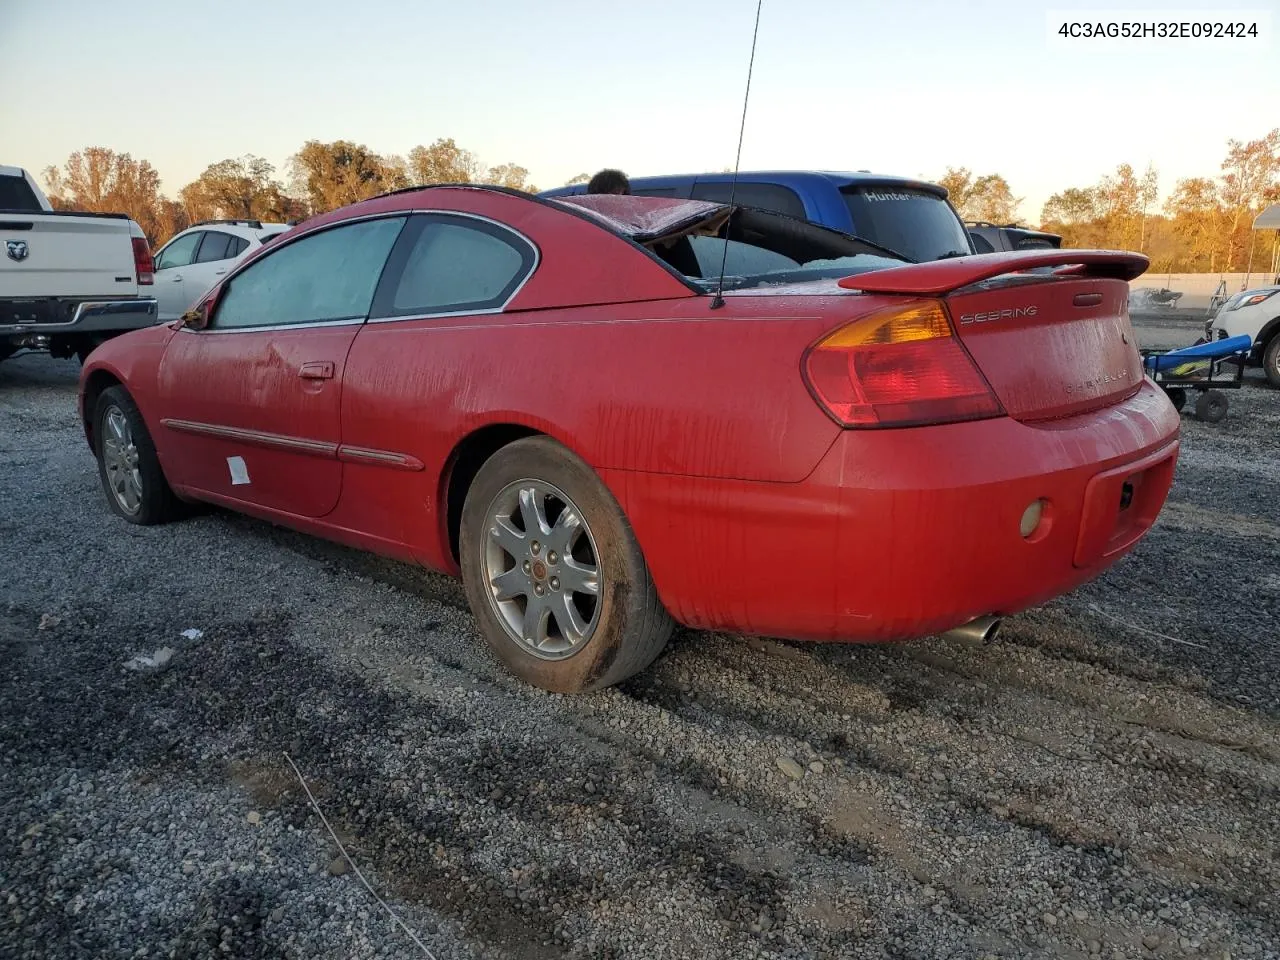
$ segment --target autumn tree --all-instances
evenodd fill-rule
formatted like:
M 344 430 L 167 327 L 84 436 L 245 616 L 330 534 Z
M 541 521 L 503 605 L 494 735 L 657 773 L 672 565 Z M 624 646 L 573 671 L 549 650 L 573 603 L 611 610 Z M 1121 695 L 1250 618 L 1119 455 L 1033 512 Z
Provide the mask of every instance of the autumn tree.
M 1174 191 L 1164 204 L 1164 210 L 1170 218 L 1172 231 L 1179 240 L 1181 248 L 1180 267 L 1212 272 L 1221 262 L 1218 247 L 1221 236 L 1222 211 L 1216 183 L 1210 177 L 1182 178 L 1176 183 Z
M 483 182 L 491 184 L 532 193 L 537 192 L 537 188 L 528 182 L 528 169 L 512 163 L 504 163 L 488 169 L 484 175 Z
M 513 163 L 505 163 L 490 168 L 485 165 L 475 153 L 458 146 L 452 138 L 440 138 L 428 146 L 418 145 L 408 153 L 408 176 L 412 183 L 425 185 L 449 183 L 481 183 L 497 185 L 532 192 L 537 190 L 528 183 L 528 170 Z
M 414 184 L 426 185 L 448 183 L 475 183 L 480 181 L 483 171 L 483 165 L 473 152 L 457 146 L 452 138 L 440 138 L 428 146 L 417 145 L 408 153 L 408 165 L 409 177 Z
M 166 235 L 159 174 L 147 160 L 135 160 L 129 153 L 119 153 L 109 148 L 93 146 L 72 154 L 61 169 L 51 166 L 42 173 L 51 201 L 55 208 L 99 212 L 123 213 L 138 223 L 153 245 Z
M 1149 215 L 1158 197 L 1158 172 L 1151 166 L 1139 177 L 1130 164 L 1119 164 L 1113 173 L 1102 177 L 1093 186 L 1068 188 L 1052 195 L 1044 205 L 1041 214 L 1041 227 L 1063 235 L 1063 245 L 1070 247 L 1097 247 L 1141 250 L 1146 242 Z
M 945 173 L 937 182 L 947 189 L 950 201 L 964 220 L 988 222 L 1002 224 L 1015 222 L 1021 199 L 1014 197 L 1010 186 L 1001 174 L 988 174 L 976 177 L 966 168 L 962 167 L 957 169 L 948 167 Z
M 399 158 L 379 156 L 364 145 L 342 140 L 326 143 L 310 139 L 288 162 L 295 193 L 306 197 L 311 213 L 320 213 L 410 185 L 407 164 Z
M 564 186 L 572 186 L 581 183 L 587 183 L 590 181 L 591 175 L 587 173 L 580 173 L 565 182 Z
M 1263 208 L 1270 197 L 1280 193 L 1280 127 L 1260 139 L 1244 142 L 1233 139 L 1228 141 L 1228 154 L 1222 164 L 1221 187 L 1220 194 L 1225 213 L 1224 217 L 1226 261 L 1228 268 L 1245 266 L 1243 262 L 1237 263 L 1237 251 L 1249 248 L 1245 236 L 1250 230 L 1253 216 Z
M 189 221 L 235 218 L 285 222 L 306 216 L 305 205 L 298 199 L 287 195 L 282 184 L 273 178 L 275 168 L 263 158 L 247 155 L 238 159 L 225 159 L 206 168 L 199 178 L 180 190 L 181 201 Z

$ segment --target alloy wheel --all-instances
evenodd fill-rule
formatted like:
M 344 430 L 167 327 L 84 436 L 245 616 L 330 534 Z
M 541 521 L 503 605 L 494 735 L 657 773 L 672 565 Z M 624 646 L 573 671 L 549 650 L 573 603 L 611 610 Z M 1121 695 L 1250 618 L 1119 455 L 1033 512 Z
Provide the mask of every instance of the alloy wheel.
M 599 622 L 602 577 L 596 542 L 582 513 L 563 491 L 541 480 L 523 479 L 505 486 L 486 510 L 487 534 L 483 552 L 484 573 L 489 599 L 508 635 L 530 654 L 545 660 L 558 660 L 573 655 L 589 641 Z
M 109 488 L 117 503 L 124 512 L 131 515 L 137 514 L 142 504 L 142 480 L 139 468 L 139 455 L 126 414 L 118 406 L 110 406 L 103 420 L 105 432 L 102 442 L 102 456 Z

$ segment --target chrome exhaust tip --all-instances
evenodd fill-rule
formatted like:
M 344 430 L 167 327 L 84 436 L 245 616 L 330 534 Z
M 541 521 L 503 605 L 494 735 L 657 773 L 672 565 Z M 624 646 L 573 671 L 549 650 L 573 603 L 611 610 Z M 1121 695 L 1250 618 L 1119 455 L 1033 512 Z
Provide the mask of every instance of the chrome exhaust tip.
M 969 642 L 992 643 L 997 639 L 1004 618 L 991 616 L 983 616 L 945 632 L 941 636 L 947 639 Z

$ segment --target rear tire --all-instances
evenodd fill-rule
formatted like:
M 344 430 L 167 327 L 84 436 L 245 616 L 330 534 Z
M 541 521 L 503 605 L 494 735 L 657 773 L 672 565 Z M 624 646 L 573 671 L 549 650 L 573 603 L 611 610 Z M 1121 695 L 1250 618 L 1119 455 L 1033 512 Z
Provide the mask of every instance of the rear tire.
M 1272 335 L 1264 351 L 1262 366 L 1267 380 L 1272 387 L 1280 388 L 1280 333 Z
M 1207 390 L 1196 401 L 1195 412 L 1197 419 L 1211 423 L 1216 423 L 1220 421 L 1226 416 L 1229 405 L 1227 397 L 1219 391 L 1213 390 Z
M 587 463 L 550 438 L 539 436 L 518 440 L 499 450 L 483 464 L 468 491 L 462 512 L 459 549 L 463 580 L 470 607 L 488 644 L 511 672 L 527 682 L 550 692 L 575 693 L 610 687 L 645 669 L 657 658 L 671 635 L 674 623 L 660 601 L 632 529 L 617 502 Z
M 96 402 L 94 414 L 94 443 L 102 486 L 109 505 L 116 514 L 129 522 L 140 525 L 152 525 L 171 521 L 181 515 L 183 506 L 171 490 L 163 474 L 152 439 L 138 408 L 123 386 L 113 386 L 103 391 Z

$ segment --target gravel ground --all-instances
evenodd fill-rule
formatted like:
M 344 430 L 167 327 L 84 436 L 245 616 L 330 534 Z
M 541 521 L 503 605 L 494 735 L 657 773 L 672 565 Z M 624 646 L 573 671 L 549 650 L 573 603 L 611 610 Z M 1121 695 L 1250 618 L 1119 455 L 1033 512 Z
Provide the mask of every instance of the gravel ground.
M 988 647 L 936 640 L 890 647 L 804 646 L 685 631 L 651 670 L 622 688 L 573 699 L 538 692 L 508 678 L 481 646 L 455 583 L 219 511 L 164 528 L 134 529 L 109 514 L 74 415 L 75 363 L 31 355 L 0 363 L 0 957 L 422 957 L 344 863 L 285 758 L 295 760 L 358 867 L 436 958 L 1277 957 L 1280 940 L 1280 394 L 1255 385 L 1232 396 L 1228 419 L 1211 427 L 1184 417 L 1184 451 L 1168 511 L 1137 553 L 1076 594 L 1007 622 L 1003 641 Z M 125 663 L 168 646 L 164 665 L 130 670 Z

